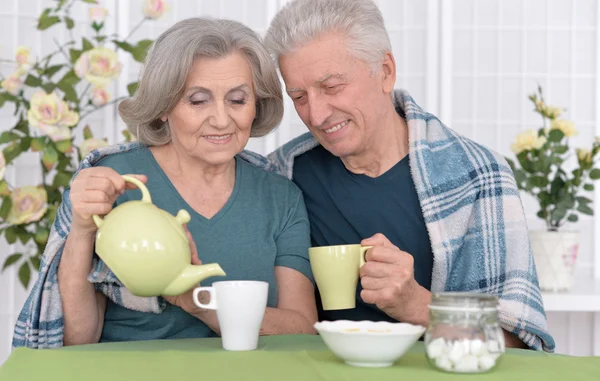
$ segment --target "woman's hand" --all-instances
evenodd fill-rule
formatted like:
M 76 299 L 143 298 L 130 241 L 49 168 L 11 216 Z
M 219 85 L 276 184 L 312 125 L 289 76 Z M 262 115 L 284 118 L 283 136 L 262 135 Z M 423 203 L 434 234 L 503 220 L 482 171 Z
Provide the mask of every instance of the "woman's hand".
M 177 296 L 163 296 L 164 299 L 171 304 L 179 307 L 190 314 L 196 316 L 203 310 L 196 306 L 193 300 L 193 288 L 186 292 Z M 191 234 L 188 229 L 186 225 L 183 226 L 190 244 L 191 260 L 191 265 L 201 265 L 202 261 L 199 259 L 196 245 Z M 202 299 L 202 293 L 198 296 Z M 200 300 L 203 302 L 207 302 L 208 301 Z
M 114 203 L 119 196 L 127 189 L 136 189 L 135 185 L 125 181 L 119 173 L 112 169 L 107 167 L 94 167 L 83 169 L 75 178 L 71 186 L 70 193 L 70 199 L 72 207 L 73 217 L 72 228 L 82 233 L 91 234 L 95 232 L 97 228 L 92 218 L 93 214 L 102 215 L 106 215 L 111 211 Z M 146 184 L 147 179 L 146 175 L 131 175 Z

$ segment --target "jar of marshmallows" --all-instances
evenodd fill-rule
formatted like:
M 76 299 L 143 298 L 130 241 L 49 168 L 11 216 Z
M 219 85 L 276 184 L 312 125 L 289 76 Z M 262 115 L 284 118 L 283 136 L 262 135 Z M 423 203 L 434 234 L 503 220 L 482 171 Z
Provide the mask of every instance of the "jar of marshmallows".
M 426 355 L 431 365 L 442 371 L 457 373 L 482 373 L 492 370 L 498 363 L 505 350 L 505 346 L 503 332 L 499 324 L 497 307 L 498 303 L 497 297 L 487 294 L 452 292 L 433 294 L 431 303 L 429 307 L 430 315 L 430 323 L 425 336 Z

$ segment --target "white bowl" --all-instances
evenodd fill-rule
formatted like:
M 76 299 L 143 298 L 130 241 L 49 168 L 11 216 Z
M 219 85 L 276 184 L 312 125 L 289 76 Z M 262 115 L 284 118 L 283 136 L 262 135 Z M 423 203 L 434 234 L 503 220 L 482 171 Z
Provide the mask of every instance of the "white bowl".
M 385 367 L 390 366 L 405 354 L 425 332 L 426 327 L 404 323 L 337 320 L 339 321 L 329 321 L 317 322 L 314 326 L 330 350 L 348 365 L 364 367 Z

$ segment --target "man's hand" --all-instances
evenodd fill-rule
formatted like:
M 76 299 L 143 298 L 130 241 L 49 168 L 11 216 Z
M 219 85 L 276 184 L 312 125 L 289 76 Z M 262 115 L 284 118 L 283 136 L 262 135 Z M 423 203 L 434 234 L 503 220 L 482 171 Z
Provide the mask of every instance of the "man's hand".
M 393 318 L 399 321 L 427 326 L 429 321 L 428 305 L 431 299 L 431 293 L 419 285 L 414 278 L 414 258 L 408 253 L 400 250 L 394 245 L 382 234 L 378 233 L 372 237 L 362 240 L 361 246 L 374 246 L 366 252 L 366 263 L 360 270 L 361 284 L 363 288 L 361 296 L 364 302 L 374 304 L 380 309 Z

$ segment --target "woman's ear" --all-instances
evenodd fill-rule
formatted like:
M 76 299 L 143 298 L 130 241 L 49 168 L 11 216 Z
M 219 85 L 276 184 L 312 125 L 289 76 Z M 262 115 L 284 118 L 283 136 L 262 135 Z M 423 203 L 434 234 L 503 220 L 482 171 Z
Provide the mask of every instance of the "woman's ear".
M 164 123 L 165 121 L 166 123 L 168 119 L 168 115 L 166 114 L 162 116 L 161 115 L 160 120 Z

